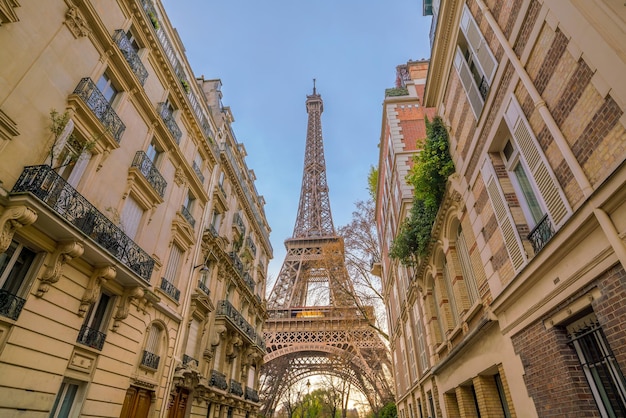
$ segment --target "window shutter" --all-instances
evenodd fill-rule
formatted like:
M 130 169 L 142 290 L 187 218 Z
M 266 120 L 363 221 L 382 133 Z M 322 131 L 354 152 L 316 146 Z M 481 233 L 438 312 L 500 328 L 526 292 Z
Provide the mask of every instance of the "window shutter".
M 483 177 L 486 178 L 487 191 L 491 201 L 497 221 L 504 239 L 505 246 L 515 269 L 517 270 L 526 262 L 526 256 L 521 242 L 517 234 L 514 222 L 508 209 L 506 203 L 503 193 L 497 181 L 487 168 L 489 162 L 485 161 L 483 168 Z
M 520 151 L 529 169 L 535 184 L 545 204 L 549 216 L 556 227 L 562 224 L 566 217 L 570 212 L 570 208 L 557 180 L 545 158 L 541 149 L 537 141 L 531 132 L 515 98 L 512 98 L 507 109 L 506 113 L 510 128 Z
M 478 66 L 486 80 L 490 83 L 493 79 L 497 65 L 497 62 L 485 40 L 468 7 L 464 4 L 463 14 L 461 20 L 461 28 L 476 59 Z
M 170 283 L 175 283 L 176 275 L 178 271 L 178 266 L 180 261 L 182 257 L 182 250 L 174 244 L 173 246 L 170 255 L 168 264 L 165 273 L 164 278 Z
M 142 217 L 144 212 L 138 202 L 130 196 L 126 197 L 126 202 L 123 208 L 121 216 L 121 222 L 123 226 L 124 232 L 132 239 L 134 239 L 136 234 Z
M 457 45 L 457 49 L 454 61 L 455 68 L 456 68 L 463 87 L 467 95 L 471 107 L 476 119 L 478 119 L 481 113 L 484 103 L 472 74 L 463 56 L 461 49 Z
M 190 357 L 195 358 L 197 343 L 200 326 L 199 320 L 193 319 L 192 320 L 189 327 L 189 331 L 185 353 Z

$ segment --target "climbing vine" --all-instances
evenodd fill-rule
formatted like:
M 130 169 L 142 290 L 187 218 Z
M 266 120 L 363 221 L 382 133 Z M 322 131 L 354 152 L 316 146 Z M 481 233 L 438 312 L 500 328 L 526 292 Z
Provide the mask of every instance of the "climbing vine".
M 400 231 L 392 244 L 390 253 L 391 257 L 399 260 L 406 265 L 416 265 L 419 256 L 424 256 L 431 238 L 431 233 L 433 224 L 444 195 L 446 183 L 449 176 L 454 173 L 454 165 L 449 152 L 448 134 L 445 126 L 440 117 L 435 117 L 432 122 L 426 120 L 426 127 L 427 137 L 423 144 L 423 148 L 414 158 L 414 165 L 407 176 L 407 182 L 413 186 L 414 190 L 413 204 L 409 216 L 401 223 Z

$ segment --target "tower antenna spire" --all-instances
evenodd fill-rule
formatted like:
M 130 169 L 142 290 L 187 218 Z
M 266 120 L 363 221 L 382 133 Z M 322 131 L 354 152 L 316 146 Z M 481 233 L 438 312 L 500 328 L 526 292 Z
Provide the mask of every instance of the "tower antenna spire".
M 316 80 L 317 79 L 313 78 L 313 94 L 316 94 L 316 88 L 315 83 L 316 85 Z

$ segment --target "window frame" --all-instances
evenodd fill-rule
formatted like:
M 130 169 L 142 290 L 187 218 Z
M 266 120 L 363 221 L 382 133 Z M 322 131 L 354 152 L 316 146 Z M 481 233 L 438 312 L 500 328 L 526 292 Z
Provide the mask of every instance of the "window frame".
M 124 90 L 118 88 L 114 79 L 108 71 L 104 71 L 95 84 L 98 89 L 111 107 L 115 100 Z M 108 95 L 111 90 L 112 94 L 110 97 Z
M 78 417 L 80 413 L 84 399 L 86 384 L 86 382 L 74 379 L 64 378 L 58 391 L 50 411 L 49 418 L 71 418 Z M 67 394 L 67 389 L 72 386 L 76 387 L 76 390 L 72 396 L 70 409 L 66 411 L 61 411 L 65 403 Z M 62 415 L 60 414 L 66 412 Z
M 0 290 L 18 299 L 17 304 L 22 306 L 15 307 L 13 310 L 18 311 L 9 316 L 12 310 L 7 310 L 6 315 L 2 314 L 0 316 L 11 319 L 17 320 L 22 310 L 30 291 L 30 289 L 43 258 L 41 254 L 18 240 L 13 239 L 6 251 L 0 254 L 0 260 L 5 263 L 4 266 L 0 266 Z M 19 266 L 17 271 L 14 270 L 24 250 L 28 251 L 31 258 Z M 16 246 L 10 256 L 9 251 L 14 244 Z

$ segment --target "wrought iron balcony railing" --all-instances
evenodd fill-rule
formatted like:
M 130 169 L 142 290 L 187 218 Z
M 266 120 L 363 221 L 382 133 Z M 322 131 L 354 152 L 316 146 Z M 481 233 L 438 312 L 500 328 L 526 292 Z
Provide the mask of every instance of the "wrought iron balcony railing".
M 181 206 L 181 213 L 186 220 L 191 226 L 193 229 L 195 226 L 195 220 L 191 214 L 190 214 L 189 210 L 185 205 Z
M 159 103 L 157 111 L 161 117 L 167 128 L 173 136 L 176 143 L 180 145 L 180 140 L 182 136 L 182 132 L 175 121 L 171 110 L 166 103 L 162 102 L 163 103 Z
M 13 320 L 17 320 L 22 309 L 25 303 L 25 299 L 19 297 L 10 293 L 4 289 L 0 289 L 0 315 L 9 318 Z
M 266 350 L 266 346 L 265 341 L 261 334 L 257 334 L 256 340 L 256 344 L 261 350 L 265 352 Z
M 211 372 L 210 385 L 218 388 L 222 390 L 227 390 L 228 386 L 225 375 L 221 373 L 216 370 L 212 370 Z
M 197 165 L 195 161 L 192 162 L 192 167 L 197 176 L 201 182 L 203 184 L 204 184 L 205 178 L 201 171 L 200 167 Z
M 118 144 L 125 129 L 125 125 L 113 109 L 110 104 L 94 83 L 89 77 L 84 77 L 78 84 L 73 93 L 80 97 L 113 137 Z
M 254 402 L 259 402 L 259 397 L 257 391 L 249 387 L 246 387 L 245 392 L 245 399 Z
M 246 284 L 252 293 L 254 293 L 255 287 L 256 285 L 253 278 L 252 277 L 248 272 L 244 272 L 243 274 L 243 278 Z
M 119 227 L 114 224 L 60 176 L 48 165 L 26 167 L 12 189 L 12 193 L 30 192 L 59 215 L 85 234 L 148 283 L 154 266 L 154 260 L 122 231 Z
M 160 358 L 161 357 L 157 355 L 148 351 L 144 350 L 141 362 L 141 365 L 152 369 L 157 370 L 159 365 Z
M 533 229 L 528 235 L 527 238 L 530 242 L 536 255 L 547 243 L 551 239 L 555 232 L 547 213 Z
M 241 396 L 243 395 L 243 391 L 241 383 L 231 378 L 229 388 L 229 393 L 231 393 L 237 396 Z
M 200 280 L 198 282 L 198 288 L 203 291 L 206 295 L 210 295 L 210 290 L 205 283 Z
M 250 250 L 253 256 L 256 256 L 256 250 L 257 250 L 256 246 L 250 236 L 249 235 L 246 239 L 246 244 Z
M 117 44 L 133 72 L 137 77 L 141 85 L 143 86 L 148 75 L 147 71 L 136 51 L 127 36 L 125 31 L 120 29 L 115 31 L 113 39 Z
M 231 259 L 234 267 L 240 274 L 243 274 L 243 264 L 236 252 L 235 253 L 234 251 L 229 253 Z
M 140 150 L 136 153 L 131 166 L 138 168 L 139 171 L 159 195 L 163 199 L 165 189 L 167 185 L 166 181 L 155 166 L 152 161 L 145 152 Z
M 227 300 L 219 300 L 216 311 L 216 315 L 220 316 L 220 315 L 224 316 L 229 319 L 232 324 L 244 334 L 247 335 L 250 340 L 254 342 L 256 341 L 257 334 L 254 328 L 250 325 L 236 308 Z
M 161 280 L 160 289 L 162 290 L 173 299 L 177 301 L 179 301 L 180 295 L 180 290 L 176 288 L 173 284 L 163 277 Z
M 83 325 L 78 335 L 77 342 L 79 343 L 98 350 L 102 350 L 106 338 L 106 334 L 96 330 L 92 329 L 85 325 Z
M 199 364 L 198 360 L 192 357 L 185 354 L 184 353 L 182 360 L 182 365 L 185 366 L 189 365 L 187 366 L 195 367 L 197 368 Z
M 241 216 L 239 213 L 235 213 L 233 219 L 233 226 L 234 226 L 239 229 L 240 233 L 243 234 L 245 233 L 245 225 Z
M 218 234 L 217 230 L 213 224 L 209 224 L 209 226 L 207 228 L 209 232 L 210 232 L 213 237 L 217 237 L 218 235 Z

